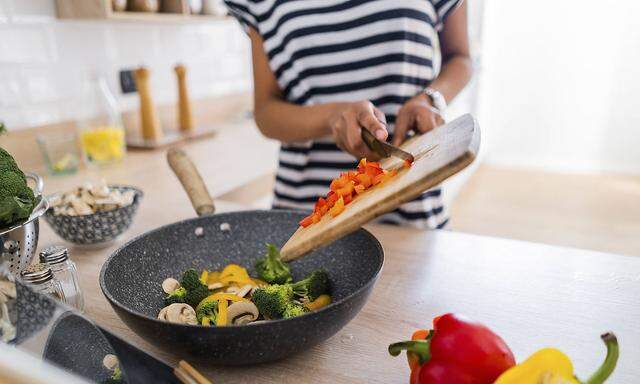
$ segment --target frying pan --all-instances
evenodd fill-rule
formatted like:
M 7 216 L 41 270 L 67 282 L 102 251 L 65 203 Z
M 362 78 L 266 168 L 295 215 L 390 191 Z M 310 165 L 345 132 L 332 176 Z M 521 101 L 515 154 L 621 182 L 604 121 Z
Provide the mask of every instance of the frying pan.
M 357 315 L 367 300 L 382 268 L 384 256 L 380 243 L 367 230 L 361 229 L 290 264 L 294 280 L 300 279 L 315 269 L 322 268 L 328 272 L 332 285 L 333 302 L 325 308 L 296 318 L 275 320 L 239 326 L 207 327 L 169 323 L 157 319 L 157 314 L 163 306 L 162 281 L 168 277 L 178 277 L 187 268 L 218 270 L 230 263 L 236 263 L 248 269 L 251 275 L 257 276 L 252 264 L 265 253 L 265 243 L 284 244 L 294 231 L 305 214 L 297 211 L 246 211 L 213 215 L 213 203 L 193 164 L 183 155 L 170 157 L 170 164 L 182 182 L 197 212 L 201 216 L 161 227 L 134 238 L 115 251 L 103 265 L 100 275 L 100 285 L 103 293 L 119 317 L 135 332 L 157 347 L 182 358 L 205 361 L 212 364 L 236 365 L 251 364 L 277 360 L 309 348 L 331 337 Z

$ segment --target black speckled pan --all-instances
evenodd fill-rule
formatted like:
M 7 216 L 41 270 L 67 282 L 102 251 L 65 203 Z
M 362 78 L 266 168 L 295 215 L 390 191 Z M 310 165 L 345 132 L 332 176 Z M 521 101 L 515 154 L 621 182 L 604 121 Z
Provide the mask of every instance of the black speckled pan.
M 171 324 L 157 319 L 157 314 L 163 306 L 161 283 L 167 277 L 179 277 L 182 271 L 189 268 L 216 270 L 230 263 L 235 263 L 247 268 L 255 276 L 253 264 L 266 251 L 265 243 L 283 244 L 296 229 L 303 213 L 291 211 L 243 211 L 196 218 L 165 226 L 137 237 L 115 251 L 103 266 L 100 276 L 100 284 L 103 292 L 121 319 L 140 335 L 156 346 L 182 358 L 203 360 L 213 364 L 239 365 L 273 361 L 306 349 L 329 338 L 348 323 L 363 307 L 382 268 L 384 256 L 379 242 L 368 232 L 361 229 L 325 247 L 291 263 L 292 272 L 296 281 L 318 267 L 328 271 L 332 284 L 333 303 L 319 311 L 291 319 L 279 320 L 241 326 L 207 327 Z M 221 230 L 222 223 L 229 223 L 230 231 Z M 197 228 L 203 228 L 202 236 L 197 236 Z

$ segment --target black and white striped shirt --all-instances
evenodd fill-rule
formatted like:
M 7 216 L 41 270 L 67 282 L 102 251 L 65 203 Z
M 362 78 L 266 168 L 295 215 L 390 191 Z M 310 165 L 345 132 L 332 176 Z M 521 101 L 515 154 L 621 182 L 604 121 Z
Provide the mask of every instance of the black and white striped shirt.
M 440 57 L 437 32 L 442 28 L 443 20 L 462 0 L 224 0 L 230 10 L 245 28 L 251 27 L 261 35 L 271 68 L 287 101 L 300 105 L 369 100 L 385 114 L 392 133 L 396 115 L 403 103 L 426 87 L 437 75 Z M 330 181 L 342 172 L 355 168 L 357 160 L 337 147 L 331 136 L 313 141 L 281 145 L 273 206 L 311 210 L 316 200 L 327 193 Z M 417 199 L 384 216 L 383 221 L 402 224 L 409 224 L 423 228 L 441 228 L 448 222 L 439 187 L 427 192 Z

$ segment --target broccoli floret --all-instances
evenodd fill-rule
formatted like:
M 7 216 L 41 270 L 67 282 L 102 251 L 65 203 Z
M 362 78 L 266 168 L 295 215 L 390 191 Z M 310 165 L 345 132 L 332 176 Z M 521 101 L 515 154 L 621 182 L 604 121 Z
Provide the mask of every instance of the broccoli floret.
M 33 192 L 28 185 L 24 174 L 18 167 L 15 161 L 8 152 L 0 147 L 0 227 L 7 227 L 17 222 L 28 218 L 36 205 L 36 199 Z
M 195 308 L 202 300 L 209 296 L 210 292 L 207 286 L 202 283 L 199 278 L 197 271 L 193 269 L 189 269 L 184 272 L 181 281 L 181 287 L 186 288 L 185 302 Z
M 126 382 L 123 377 L 121 369 L 117 366 L 114 371 L 111 377 L 103 381 L 103 384 L 126 384 Z
M 328 275 L 326 271 L 322 270 L 315 270 L 304 279 L 292 284 L 292 289 L 295 296 L 300 299 L 311 302 L 321 295 L 329 292 L 330 286 Z
M 186 301 L 186 297 L 187 291 L 184 287 L 180 287 L 175 290 L 165 297 L 164 301 L 166 306 L 176 303 L 185 303 Z
M 291 285 L 272 285 L 262 288 L 256 289 L 252 296 L 253 301 L 261 314 L 269 318 L 274 319 L 281 318 L 284 311 L 291 302 L 293 298 L 293 293 Z
M 196 308 L 196 314 L 198 323 L 202 324 L 202 320 L 205 318 L 208 318 L 211 324 L 215 325 L 215 321 L 217 317 L 218 311 L 218 301 L 214 300 L 203 300 Z
M 285 318 L 290 318 L 300 316 L 310 311 L 307 308 L 302 305 L 293 302 L 288 304 L 283 312 L 282 317 Z
M 195 289 L 200 286 L 203 285 L 200 279 L 198 272 L 194 269 L 187 269 L 183 274 L 180 282 L 181 286 L 188 290 Z
M 284 284 L 289 283 L 293 280 L 290 271 L 289 266 L 283 262 L 280 258 L 279 250 L 272 244 L 267 244 L 268 251 L 266 255 L 255 263 L 255 268 L 260 278 L 265 281 L 271 284 Z

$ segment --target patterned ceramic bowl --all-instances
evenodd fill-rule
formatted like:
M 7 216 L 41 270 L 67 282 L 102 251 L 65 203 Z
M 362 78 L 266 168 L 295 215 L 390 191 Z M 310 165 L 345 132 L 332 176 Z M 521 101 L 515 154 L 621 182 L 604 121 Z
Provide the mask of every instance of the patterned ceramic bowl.
M 57 234 L 65 240 L 72 243 L 82 245 L 87 245 L 104 244 L 112 241 L 127 230 L 130 226 L 137 211 L 143 196 L 143 192 L 136 188 L 130 186 L 116 185 L 109 185 L 110 188 L 116 189 L 122 192 L 131 191 L 136 192 L 132 204 L 112 210 L 86 215 L 73 216 L 65 215 L 54 215 L 53 209 L 49 209 L 46 213 L 44 217 L 47 222 Z

